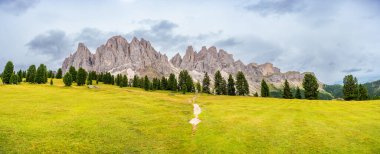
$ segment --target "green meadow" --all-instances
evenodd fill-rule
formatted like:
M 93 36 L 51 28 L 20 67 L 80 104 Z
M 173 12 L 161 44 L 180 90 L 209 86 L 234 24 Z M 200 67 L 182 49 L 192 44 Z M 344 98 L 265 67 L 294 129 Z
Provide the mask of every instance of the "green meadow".
M 61 80 L 54 80 L 54 85 L 37 85 L 25 83 L 18 85 L 0 85 L 0 153 L 380 153 L 380 101 L 354 101 L 292 100 L 249 97 L 200 95 L 196 101 L 202 109 L 200 116 L 201 122 L 198 126 L 194 133 L 188 121 L 193 118 L 193 107 L 189 100 L 195 95 L 191 94 L 185 95 L 163 91 L 156 91 L 148 92 L 135 88 L 120 88 L 116 86 L 99 84 L 97 89 L 90 89 L 85 86 L 64 87 Z

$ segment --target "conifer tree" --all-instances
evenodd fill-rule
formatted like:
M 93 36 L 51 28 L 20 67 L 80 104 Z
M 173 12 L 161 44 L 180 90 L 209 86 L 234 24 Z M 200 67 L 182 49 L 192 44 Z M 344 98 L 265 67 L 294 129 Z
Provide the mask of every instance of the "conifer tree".
M 305 99 L 309 99 L 311 100 L 315 99 L 318 99 L 319 90 L 318 92 L 319 85 L 317 80 L 315 76 L 311 74 L 305 74 L 303 81 L 303 87 L 305 91 L 304 93 Z
M 18 82 L 22 82 L 23 76 L 22 70 L 20 69 L 17 74 L 18 78 Z
M 146 76 L 145 75 L 144 82 L 144 88 L 147 92 L 148 91 L 150 90 L 150 86 L 151 84 L 148 77 Z
M 8 61 L 3 71 L 2 76 L 2 82 L 5 84 L 11 84 L 10 80 L 12 75 L 14 75 L 14 66 L 12 62 L 10 61 Z
M 167 90 L 176 91 L 177 91 L 177 81 L 175 76 L 172 72 L 169 76 L 167 88 Z
M 152 84 L 151 89 L 154 90 L 158 90 L 158 82 L 157 78 L 153 78 L 152 80 Z
M 26 71 L 23 71 L 22 77 L 25 78 L 27 77 L 27 75 Z
M 143 77 L 142 76 L 139 80 L 139 87 L 143 89 L 144 89 L 145 83 L 144 84 L 145 78 Z
M 269 87 L 264 79 L 262 79 L 261 84 L 261 97 L 270 97 L 270 92 Z
M 64 81 L 65 86 L 71 86 L 72 84 L 72 74 L 71 76 L 70 72 L 68 72 L 64 75 L 63 79 L 63 83 Z
M 299 87 L 297 87 L 296 91 L 295 98 L 299 99 L 303 99 L 302 98 L 301 92 Z
M 37 69 L 36 75 L 35 78 L 35 83 L 40 84 L 45 84 L 47 81 L 47 70 L 45 65 L 44 64 L 40 64 L 38 68 Z
M 210 94 L 210 79 L 207 72 L 206 71 L 202 82 L 203 89 L 202 87 L 202 92 L 205 93 Z
M 62 77 L 62 69 L 60 67 L 57 71 L 56 77 L 57 79 L 61 79 Z
M 87 81 L 86 84 L 88 85 L 92 85 L 93 83 L 91 82 L 93 82 L 91 78 L 89 77 L 87 77 Z
M 35 65 L 32 65 L 28 68 L 26 78 L 26 82 L 35 83 L 36 69 Z
M 287 80 L 285 80 L 283 92 L 283 98 L 288 99 L 292 99 L 293 97 L 293 95 L 290 88 L 289 84 Z
M 242 95 L 240 96 L 248 95 L 249 93 L 249 86 L 247 81 L 243 72 L 239 71 L 236 76 L 236 89 L 237 95 Z
M 123 87 L 127 87 L 128 85 L 128 79 L 126 75 L 125 74 L 122 78 L 121 85 Z
M 215 94 L 218 95 L 222 95 L 223 93 L 223 80 L 224 80 L 219 70 L 215 73 L 214 78 L 214 86 Z
M 185 94 L 187 90 L 187 88 L 186 84 L 183 84 L 181 87 L 182 94 Z
M 220 86 L 221 86 L 222 95 L 227 95 L 228 93 L 227 88 L 227 84 L 226 80 L 222 77 L 222 81 Z
M 77 82 L 76 78 L 77 76 L 77 72 L 75 68 L 76 67 L 70 66 L 69 71 L 72 76 L 72 82 Z
M 182 70 L 179 75 L 178 82 L 179 87 L 181 91 L 185 90 L 185 92 L 192 92 L 194 88 L 192 87 L 194 86 L 191 76 L 189 75 L 187 70 Z
M 135 87 L 139 87 L 139 77 L 136 75 L 134 75 L 133 82 L 132 86 Z
M 47 74 L 47 78 L 53 78 L 53 71 L 51 70 L 49 70 Z
M 202 92 L 202 88 L 201 83 L 197 82 L 195 85 L 195 88 L 199 94 L 200 93 Z
M 254 97 L 258 97 L 258 93 L 256 92 L 255 91 Z
M 187 92 L 194 92 L 195 91 L 194 84 L 192 78 L 189 74 L 186 74 L 186 84 Z
M 111 85 L 114 85 L 115 83 L 115 79 L 114 75 L 111 75 Z
M 161 83 L 161 89 L 163 90 L 167 90 L 167 83 L 168 85 L 167 81 L 168 82 L 166 78 L 163 76 L 160 83 Z
M 365 87 L 361 84 L 359 84 L 358 89 L 358 100 L 368 100 L 369 99 L 368 92 L 366 88 L 367 87 Z
M 18 78 L 16 74 L 12 73 L 10 79 L 9 80 L 9 84 L 12 84 L 17 85 L 18 81 Z
M 348 75 L 344 77 L 343 82 L 344 82 L 343 89 L 343 95 L 344 100 L 356 100 L 358 97 L 358 82 L 356 78 L 352 75 Z
M 235 82 L 231 74 L 230 74 L 228 79 L 228 83 L 227 87 L 228 95 L 234 96 L 235 94 L 236 96 L 235 83 Z
M 84 69 L 80 67 L 78 70 L 76 80 L 77 86 L 81 86 L 85 84 L 86 82 L 87 77 L 87 73 Z

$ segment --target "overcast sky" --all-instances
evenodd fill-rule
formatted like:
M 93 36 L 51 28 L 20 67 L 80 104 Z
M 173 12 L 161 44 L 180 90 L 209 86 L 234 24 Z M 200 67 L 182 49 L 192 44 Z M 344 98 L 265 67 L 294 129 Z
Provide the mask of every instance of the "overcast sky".
M 56 69 L 61 66 L 63 59 L 76 50 L 78 42 L 84 42 L 93 53 L 97 47 L 106 42 L 109 37 L 116 35 L 123 35 L 129 42 L 133 36 L 149 40 L 157 50 L 171 57 L 178 52 L 184 55 L 186 46 L 191 45 L 197 50 L 204 46 L 222 48 L 233 54 L 236 60 L 239 59 L 246 63 L 254 62 L 259 63 L 271 62 L 284 72 L 293 70 L 298 71 L 313 71 L 321 81 L 328 84 L 340 83 L 345 74 L 352 74 L 358 77 L 360 82 L 372 81 L 380 78 L 380 5 L 380 1 L 376 0 L 211 0 L 106 0 L 87 0 L 82 1 L 72 0 L 0 0 L 0 71 L 8 60 L 12 60 L 17 68 L 25 68 L 31 64 L 46 63 L 50 69 Z

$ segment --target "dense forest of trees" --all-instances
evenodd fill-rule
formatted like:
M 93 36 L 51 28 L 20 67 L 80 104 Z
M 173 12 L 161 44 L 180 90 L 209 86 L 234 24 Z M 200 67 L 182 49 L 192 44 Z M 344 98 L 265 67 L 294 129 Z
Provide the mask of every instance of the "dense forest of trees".
M 100 82 L 121 87 L 135 87 L 145 89 L 146 91 L 155 90 L 166 90 L 174 92 L 189 93 L 197 92 L 202 93 L 220 95 L 228 95 L 232 96 L 237 95 L 252 95 L 258 98 L 259 94 L 257 91 L 251 94 L 249 90 L 249 85 L 243 72 L 239 71 L 235 77 L 230 73 L 227 80 L 223 77 L 220 71 L 215 72 L 213 84 L 213 89 L 211 86 L 211 79 L 206 71 L 202 80 L 195 83 L 187 70 L 182 70 L 177 78 L 175 74 L 170 74 L 168 78 L 164 77 L 158 78 L 151 78 L 148 76 L 140 77 L 136 75 L 130 80 L 126 75 L 118 74 L 115 76 L 108 72 L 104 73 L 98 73 L 94 71 L 87 72 L 85 69 L 81 68 L 70 67 L 68 72 L 64 74 L 61 68 L 56 71 L 48 70 L 44 64 L 40 64 L 36 69 L 36 65 L 31 65 L 26 71 L 20 70 L 15 72 L 13 63 L 10 60 L 5 66 L 1 76 L 3 84 L 18 84 L 21 82 L 26 82 L 34 84 L 45 84 L 48 82 L 48 78 L 51 78 L 50 85 L 54 85 L 52 78 L 62 79 L 65 85 L 69 87 L 75 82 L 77 86 L 92 85 L 95 79 L 97 84 Z M 299 87 L 291 89 L 289 82 L 285 79 L 281 92 L 282 98 L 287 99 L 319 99 L 319 82 L 313 74 L 305 74 L 302 84 L 303 96 Z M 361 84 L 358 84 L 357 78 L 351 75 L 344 76 L 344 84 L 340 91 L 344 100 L 368 100 L 369 98 L 367 88 Z M 262 97 L 271 97 L 271 92 L 270 87 L 264 79 L 262 79 L 260 95 Z M 333 90 L 337 88 L 330 88 Z

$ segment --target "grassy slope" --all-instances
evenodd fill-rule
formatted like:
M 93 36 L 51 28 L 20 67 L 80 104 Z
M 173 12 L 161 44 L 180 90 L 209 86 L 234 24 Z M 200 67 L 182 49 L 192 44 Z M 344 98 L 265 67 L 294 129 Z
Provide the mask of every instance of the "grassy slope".
M 200 96 L 198 101 L 203 111 L 200 117 L 201 122 L 195 135 L 191 135 L 191 126 L 187 123 L 192 117 L 192 106 L 187 101 L 193 95 L 171 95 L 166 92 L 145 92 L 139 89 L 129 88 L 121 89 L 115 86 L 101 85 L 99 89 L 89 89 L 75 86 L 70 88 L 63 87 L 61 81 L 55 80 L 56 86 L 26 84 L 14 86 L 0 86 L 0 153 L 7 152 L 83 152 L 87 153 L 100 152 L 127 152 L 160 153 L 222 152 L 311 153 L 380 153 L 380 101 L 360 102 L 315 101 L 253 98 L 254 97 Z

